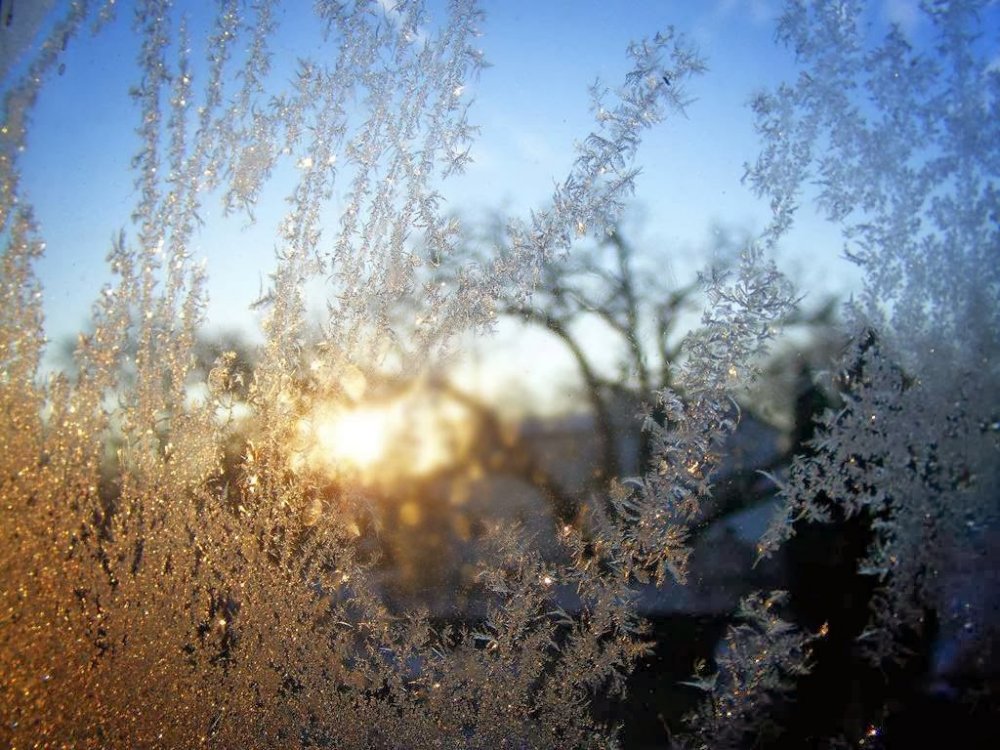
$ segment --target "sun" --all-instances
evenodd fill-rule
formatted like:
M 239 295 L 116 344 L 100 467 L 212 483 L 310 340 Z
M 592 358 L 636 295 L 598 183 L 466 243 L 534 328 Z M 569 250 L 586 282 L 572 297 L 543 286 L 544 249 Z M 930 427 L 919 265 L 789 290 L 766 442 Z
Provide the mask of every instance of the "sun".
M 314 426 L 315 438 L 322 450 L 331 457 L 362 471 L 369 471 L 385 458 L 387 447 L 402 427 L 392 409 L 373 407 L 364 407 L 347 410 L 336 411 L 318 416 Z
M 365 485 L 387 486 L 410 477 L 427 475 L 457 460 L 470 439 L 467 415 L 456 405 L 431 394 L 414 390 L 390 400 L 348 405 L 333 402 L 316 404 L 310 414 L 301 419 L 298 426 L 298 441 L 293 452 L 292 469 L 305 469 Z

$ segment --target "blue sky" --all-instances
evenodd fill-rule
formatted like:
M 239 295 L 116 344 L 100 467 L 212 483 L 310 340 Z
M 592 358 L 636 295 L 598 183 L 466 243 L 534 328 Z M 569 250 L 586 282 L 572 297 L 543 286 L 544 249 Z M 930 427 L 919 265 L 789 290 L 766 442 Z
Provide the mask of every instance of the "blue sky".
M 773 23 L 779 4 L 776 0 L 685 2 L 678 0 L 507 0 L 485 3 L 487 15 L 481 45 L 491 66 L 466 91 L 475 100 L 469 117 L 482 131 L 471 152 L 474 162 L 464 175 L 443 184 L 449 208 L 472 218 L 500 208 L 519 216 L 545 203 L 574 160 L 573 145 L 591 129 L 587 87 L 597 76 L 614 87 L 627 70 L 626 45 L 672 25 L 691 39 L 708 62 L 709 72 L 692 82 L 687 117 L 670 120 L 647 135 L 638 156 L 644 170 L 637 183 L 635 233 L 640 246 L 654 248 L 670 257 L 664 271 L 682 282 L 706 261 L 699 250 L 709 243 L 713 222 L 760 229 L 767 219 L 767 207 L 739 183 L 745 161 L 755 158 L 756 142 L 746 101 L 754 90 L 792 76 L 790 53 L 773 44 Z M 66 49 L 65 69 L 47 86 L 36 110 L 23 163 L 22 196 L 35 205 L 48 251 L 39 269 L 44 284 L 48 336 L 57 342 L 81 327 L 107 273 L 103 260 L 112 235 L 125 226 L 138 197 L 128 163 L 138 144 L 133 132 L 138 118 L 127 94 L 134 82 L 136 45 L 125 13 L 98 37 L 81 36 Z M 273 233 L 264 206 L 261 225 L 247 230 L 244 219 L 222 220 L 217 205 L 206 207 L 207 227 L 193 253 L 206 259 L 210 281 L 209 324 L 222 328 L 255 326 L 247 308 L 273 264 Z M 783 265 L 804 291 L 818 298 L 827 292 L 848 293 L 858 278 L 839 256 L 837 236 L 804 210 L 798 230 L 785 242 Z M 300 16 L 286 10 L 276 49 L 277 75 L 290 75 L 297 56 L 309 53 L 314 30 L 304 0 Z M 908 23 L 914 3 L 904 0 L 872 3 L 875 17 Z

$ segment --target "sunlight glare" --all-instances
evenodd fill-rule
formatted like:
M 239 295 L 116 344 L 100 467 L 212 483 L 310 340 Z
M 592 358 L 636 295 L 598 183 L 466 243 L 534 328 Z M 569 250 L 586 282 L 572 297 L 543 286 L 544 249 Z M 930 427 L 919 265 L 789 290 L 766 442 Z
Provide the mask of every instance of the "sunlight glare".
M 361 470 L 368 470 L 382 459 L 386 445 L 399 425 L 393 425 L 395 415 L 388 409 L 362 407 L 358 409 L 336 412 L 318 420 L 315 424 L 315 436 L 318 443 L 331 454 Z
M 406 477 L 427 475 L 456 461 L 470 440 L 466 415 L 458 405 L 424 394 L 413 392 L 391 401 L 348 406 L 341 404 L 322 403 L 310 415 L 299 421 L 299 440 L 292 459 L 292 469 L 298 471 L 305 469 L 369 485 L 389 485 Z

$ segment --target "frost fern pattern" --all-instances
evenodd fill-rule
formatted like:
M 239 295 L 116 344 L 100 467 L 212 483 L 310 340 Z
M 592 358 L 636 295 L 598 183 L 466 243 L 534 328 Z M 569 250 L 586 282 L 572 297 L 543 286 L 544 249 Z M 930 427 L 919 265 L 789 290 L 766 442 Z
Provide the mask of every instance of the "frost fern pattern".
M 557 571 L 514 532 L 496 532 L 477 581 L 488 611 L 480 628 L 431 626 L 427 613 L 392 614 L 377 594 L 372 563 L 358 547 L 358 529 L 369 512 L 362 496 L 329 492 L 318 478 L 290 470 L 301 384 L 312 381 L 302 356 L 307 335 L 305 285 L 325 278 L 330 302 L 320 345 L 331 382 L 348 373 L 360 355 L 389 370 L 431 369 L 458 333 L 489 327 L 498 286 L 516 285 L 528 296 L 540 261 L 569 251 L 578 232 L 602 233 L 616 223 L 636 173 L 634 162 L 643 130 L 683 107 L 683 83 L 703 67 L 678 36 L 664 33 L 629 50 L 634 68 L 619 91 L 598 93 L 597 124 L 549 207 L 511 225 L 513 257 L 476 267 L 451 289 L 423 283 L 425 269 L 453 252 L 460 226 L 442 213 L 438 183 L 464 166 L 473 134 L 462 90 L 484 63 L 474 44 L 482 14 L 474 2 L 455 0 L 437 20 L 419 3 L 316 3 L 331 52 L 329 62 L 302 60 L 290 89 L 271 91 L 272 36 L 282 14 L 275 0 L 219 2 L 204 38 L 182 8 L 166 0 L 137 2 L 132 23 L 141 41 L 134 101 L 141 145 L 133 160 L 137 200 L 129 225 L 117 234 L 107 256 L 114 278 L 95 303 L 92 328 L 75 345 L 75 376 L 39 377 L 44 335 L 34 264 L 44 250 L 30 209 L 18 193 L 17 153 L 31 145 L 31 109 L 67 44 L 85 44 L 83 28 L 123 22 L 116 3 L 73 2 L 4 101 L 2 181 L 2 384 L 2 636 L 0 711 L 4 740 L 85 747 L 290 746 L 385 747 L 607 747 L 615 729 L 596 725 L 588 707 L 596 692 L 620 692 L 632 665 L 647 649 L 625 579 L 570 564 Z M 231 352 L 206 373 L 196 367 L 195 344 L 204 315 L 204 274 L 190 254 L 210 199 L 254 221 L 257 201 L 275 174 L 290 165 L 298 175 L 276 238 L 277 264 L 257 305 L 264 316 L 264 341 L 251 382 L 241 383 Z M 423 306 L 425 325 L 413 330 L 395 316 L 402 300 Z M 555 599 L 557 586 L 577 588 L 582 613 L 570 618 Z M 234 397 L 240 386 L 249 416 L 235 432 Z M 346 186 L 346 200 L 330 222 L 335 186 Z M 235 467 L 225 451 L 240 438 Z
M 996 168 L 999 140 L 1000 75 L 979 35 L 984 2 L 927 3 L 920 19 L 933 37 L 921 46 L 895 26 L 875 45 L 863 24 L 864 3 L 790 3 L 779 24 L 779 38 L 794 51 L 803 69 L 797 82 L 758 96 L 753 104 L 765 147 L 747 177 L 756 191 L 771 198 L 781 232 L 790 220 L 799 192 L 811 185 L 828 218 L 842 227 L 846 254 L 864 270 L 865 293 L 847 308 L 850 343 L 838 368 L 846 399 L 842 409 L 824 416 L 812 455 L 796 462 L 784 487 L 785 505 L 761 551 L 770 552 L 794 531 L 795 520 L 824 521 L 863 513 L 874 531 L 874 542 L 860 569 L 881 581 L 869 637 L 870 654 L 877 660 L 895 655 L 900 633 L 920 625 L 925 609 L 937 609 L 945 619 L 965 614 L 946 614 L 947 583 L 960 570 L 974 569 L 985 558 L 998 522 L 996 501 L 1000 372 L 1000 276 Z M 987 613 L 981 612 L 962 627 L 982 628 Z

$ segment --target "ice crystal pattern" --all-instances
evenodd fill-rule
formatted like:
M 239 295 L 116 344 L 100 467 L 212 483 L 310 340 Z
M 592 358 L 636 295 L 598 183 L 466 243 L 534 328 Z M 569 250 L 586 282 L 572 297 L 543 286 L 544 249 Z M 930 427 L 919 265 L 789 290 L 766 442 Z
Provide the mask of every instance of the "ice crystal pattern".
M 486 540 L 476 586 L 486 612 L 475 627 L 438 627 L 424 612 L 392 613 L 378 595 L 359 530 L 370 519 L 362 492 L 338 491 L 296 466 L 292 452 L 303 402 L 321 385 L 336 394 L 360 362 L 399 374 L 432 368 L 460 333 L 488 330 L 499 301 L 529 295 L 545 263 L 571 251 L 575 236 L 610 232 L 632 190 L 642 132 L 685 107 L 684 89 L 704 67 L 681 37 L 669 31 L 629 47 L 631 71 L 617 89 L 594 86 L 594 132 L 582 135 L 575 163 L 546 206 L 506 226 L 507 249 L 441 285 L 425 272 L 456 252 L 460 226 L 441 209 L 440 182 L 464 167 L 475 132 L 461 93 L 485 62 L 475 46 L 482 15 L 473 0 L 452 0 L 439 19 L 419 2 L 316 2 L 314 12 L 328 39 L 324 59 L 303 59 L 290 86 L 274 85 L 270 42 L 283 11 L 276 0 L 219 0 L 206 30 L 167 0 L 137 0 L 132 19 L 141 46 L 133 95 L 140 146 L 134 157 L 137 205 L 107 253 L 114 280 L 95 301 L 91 330 L 75 346 L 76 376 L 40 377 L 44 332 L 35 265 L 45 246 L 29 204 L 19 191 L 19 154 L 31 145 L 31 109 L 65 49 L 126 12 L 113 1 L 74 0 L 4 96 L 0 141 L 0 403 L 0 737 L 13 745 L 97 747 L 609 747 L 615 729 L 596 725 L 588 707 L 595 694 L 620 694 L 630 669 L 647 649 L 630 584 L 686 576 L 687 526 L 708 494 L 723 438 L 735 427 L 732 394 L 746 382 L 795 298 L 766 255 L 790 225 L 800 186 L 813 180 L 830 218 L 844 224 L 847 250 L 867 272 L 866 295 L 851 307 L 854 343 L 845 358 L 846 406 L 826 418 L 813 454 L 796 462 L 784 487 L 787 506 L 771 537 L 776 542 L 791 532 L 794 518 L 827 519 L 832 504 L 869 515 L 878 535 L 866 567 L 884 581 L 873 637 L 875 654 L 889 653 L 897 626 L 920 619 L 913 603 L 933 603 L 950 560 L 983 541 L 996 508 L 998 294 L 996 160 L 1000 76 L 973 39 L 977 2 L 928 4 L 940 56 L 923 54 L 897 29 L 875 46 L 862 33 L 863 3 L 790 3 L 778 29 L 805 66 L 801 79 L 753 101 L 765 149 L 747 174 L 752 187 L 771 198 L 776 221 L 730 272 L 704 278 L 712 308 L 688 342 L 677 390 L 655 394 L 665 418 L 646 420 L 654 455 L 645 475 L 611 485 L 609 496 L 560 534 L 566 562 L 557 566 L 514 529 L 497 529 Z M 289 167 L 298 175 L 275 240 L 277 263 L 258 304 L 266 314 L 259 361 L 248 383 L 227 354 L 206 374 L 194 367 L 205 279 L 190 254 L 208 199 L 252 219 L 264 187 Z M 807 637 L 789 630 L 764 596 L 748 599 L 717 677 L 700 676 L 711 697 L 695 730 L 699 745 L 739 742 L 767 691 L 783 691 L 804 668 Z M 306 363 L 306 286 L 320 279 L 328 286 L 321 344 L 323 384 Z M 238 459 L 229 458 L 236 390 L 246 413 Z M 568 590 L 579 604 L 571 614 L 559 602 Z
M 824 521 L 862 514 L 874 530 L 874 540 L 861 569 L 881 581 L 867 638 L 874 659 L 895 655 L 900 631 L 919 627 L 926 609 L 971 630 L 989 626 L 989 615 L 970 602 L 947 607 L 947 582 L 983 564 L 996 526 L 1000 403 L 1000 248 L 997 167 L 1000 150 L 1000 74 L 995 63 L 995 42 L 982 27 L 987 4 L 975 2 L 925 3 L 913 39 L 896 26 L 879 40 L 864 21 L 864 2 L 791 3 L 779 22 L 779 39 L 794 51 L 802 69 L 797 81 L 757 96 L 753 105 L 764 146 L 758 161 L 747 169 L 750 185 L 771 199 L 780 228 L 789 223 L 801 190 L 813 190 L 827 218 L 843 227 L 844 253 L 866 272 L 864 294 L 847 307 L 851 340 L 836 375 L 846 394 L 843 408 L 824 417 L 810 457 L 797 461 L 783 490 L 787 503 L 765 543 L 765 551 L 793 532 L 795 520 Z
M 615 694 L 645 645 L 624 577 L 576 561 L 558 571 L 515 532 L 498 530 L 485 550 L 478 582 L 486 613 L 477 627 L 432 627 L 425 612 L 390 613 L 373 586 L 371 564 L 357 541 L 370 509 L 359 492 L 339 491 L 296 466 L 292 452 L 302 403 L 320 385 L 306 361 L 305 285 L 320 278 L 328 284 L 328 312 L 319 346 L 324 385 L 336 394 L 360 362 L 396 374 L 431 369 L 457 333 L 489 327 L 498 294 L 513 287 L 528 296 L 542 262 L 567 252 L 581 230 L 600 234 L 615 226 L 632 187 L 642 132 L 683 106 L 684 82 L 702 69 L 700 60 L 671 31 L 629 48 L 632 71 L 614 92 L 595 88 L 595 130 L 581 140 L 577 161 L 548 206 L 508 226 L 511 253 L 467 270 L 451 287 L 426 283 L 425 269 L 453 253 L 459 226 L 442 212 L 438 185 L 466 163 L 473 134 L 462 89 L 484 64 L 475 44 L 482 15 L 474 2 L 455 0 L 438 19 L 419 2 L 318 2 L 314 11 L 326 34 L 328 59 L 301 61 L 291 86 L 273 90 L 270 41 L 282 11 L 274 0 L 219 2 L 206 31 L 168 0 L 137 1 L 131 23 L 141 43 L 133 95 L 140 146 L 133 159 L 137 204 L 107 253 L 114 279 L 94 305 L 92 328 L 75 346 L 75 376 L 40 377 L 44 334 L 34 265 L 44 247 L 29 204 L 19 194 L 18 154 L 31 145 L 30 110 L 66 48 L 125 13 L 116 3 L 72 2 L 5 97 L 0 143 L 0 224 L 4 241 L 0 338 L 2 538 L 1 737 L 15 745 L 102 747 L 435 747 L 603 747 L 613 742 L 614 729 L 595 725 L 588 705 L 596 692 Z M 190 254 L 208 199 L 253 219 L 257 200 L 273 175 L 291 165 L 298 175 L 275 241 L 277 264 L 257 305 L 265 312 L 264 341 L 250 383 L 225 353 L 207 374 L 195 368 L 195 342 L 203 311 L 203 273 Z M 229 459 L 237 391 L 243 408 L 240 455 Z M 573 586 L 580 605 L 572 617 L 557 605 L 555 591 Z M 402 301 L 418 307 L 419 325 L 398 316 Z M 334 202 L 335 184 L 347 199 Z

